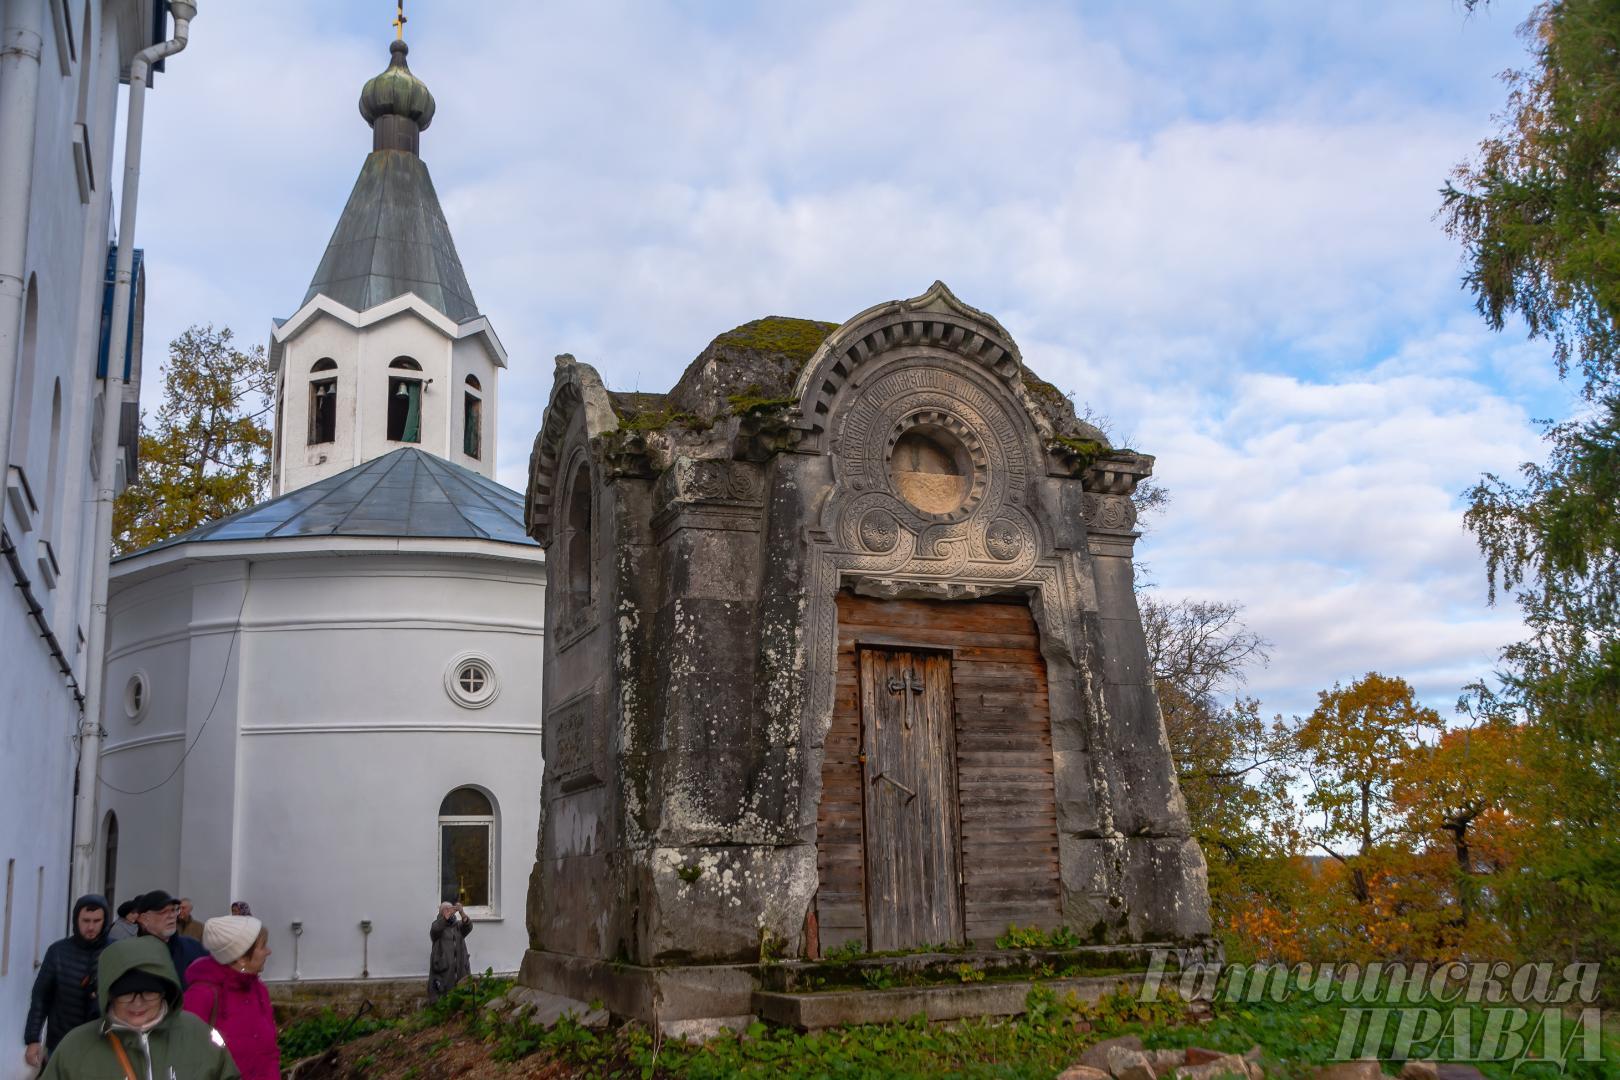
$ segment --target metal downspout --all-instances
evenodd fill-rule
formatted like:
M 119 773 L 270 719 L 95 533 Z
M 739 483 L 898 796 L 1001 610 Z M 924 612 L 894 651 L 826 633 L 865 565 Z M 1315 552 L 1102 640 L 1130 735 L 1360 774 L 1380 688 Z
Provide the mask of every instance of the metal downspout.
M 171 0 L 170 7 L 174 22 L 173 38 L 138 52 L 131 63 L 114 295 L 107 372 L 104 382 L 100 454 L 96 479 L 92 586 L 86 667 L 87 690 L 85 709 L 80 722 L 80 749 L 74 819 L 73 879 L 75 896 L 94 891 L 97 838 L 96 818 L 105 685 L 106 623 L 111 551 L 111 532 L 121 408 L 125 391 L 126 335 L 118 330 L 128 325 L 132 296 L 132 269 L 141 159 L 145 96 L 150 68 L 156 62 L 184 50 L 189 38 L 189 26 L 197 10 L 193 0 Z

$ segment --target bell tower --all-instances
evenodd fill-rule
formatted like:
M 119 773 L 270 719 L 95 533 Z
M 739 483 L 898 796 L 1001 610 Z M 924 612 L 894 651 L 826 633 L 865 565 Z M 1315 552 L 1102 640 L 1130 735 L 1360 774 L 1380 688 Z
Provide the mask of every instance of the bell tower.
M 373 131 L 373 144 L 298 311 L 274 324 L 269 348 L 277 386 L 272 463 L 272 495 L 291 491 L 399 449 L 413 447 L 493 478 L 498 376 L 507 363 L 504 349 L 474 299 L 428 170 L 419 154 L 421 136 L 434 120 L 436 101 L 427 86 L 408 68 L 401 11 L 387 69 L 363 84 L 358 111 Z

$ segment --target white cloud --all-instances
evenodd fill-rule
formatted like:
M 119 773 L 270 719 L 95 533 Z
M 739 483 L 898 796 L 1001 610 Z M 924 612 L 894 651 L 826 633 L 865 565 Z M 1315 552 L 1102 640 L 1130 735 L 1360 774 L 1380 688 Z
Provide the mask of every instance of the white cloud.
M 1008 326 L 1039 373 L 1115 419 L 1117 432 L 1152 454 L 1176 500 L 1143 547 L 1164 590 L 1240 601 L 1277 649 L 1253 683 L 1276 709 L 1309 708 L 1311 691 L 1374 668 L 1411 677 L 1440 706 L 1518 632 L 1512 611 L 1485 609 L 1482 571 L 1461 521 L 1460 492 L 1483 470 L 1508 471 L 1538 450 L 1529 418 L 1568 408 L 1542 348 L 1485 333 L 1458 287 L 1458 252 L 1433 221 L 1438 186 L 1483 133 L 1502 93 L 1493 76 L 1522 54 L 1512 32 L 1526 4 L 1495 4 L 1472 18 L 1446 4 L 1329 9 L 1268 5 L 850 2 L 747 8 L 645 3 L 440 5 L 411 14 L 412 67 L 434 88 L 440 110 L 422 141 L 476 295 L 514 358 L 501 386 L 500 478 L 518 488 L 549 388 L 553 353 L 572 350 L 623 388 L 663 390 L 714 334 L 766 312 L 838 319 L 941 278 Z M 362 82 L 386 62 L 384 21 L 309 1 L 209 8 L 151 100 L 140 239 L 151 265 L 148 356 L 191 321 L 227 323 L 252 342 L 297 306 L 370 142 L 353 104 Z

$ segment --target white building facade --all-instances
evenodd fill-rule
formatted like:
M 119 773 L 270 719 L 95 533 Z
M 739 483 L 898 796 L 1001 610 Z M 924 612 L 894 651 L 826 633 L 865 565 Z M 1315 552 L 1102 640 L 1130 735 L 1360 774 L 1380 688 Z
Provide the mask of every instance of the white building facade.
M 119 93 L 136 52 L 165 39 L 169 24 L 163 0 L 0 0 L 0 415 L 0 453 L 4 454 L 3 534 L 0 543 L 0 849 L 0 1079 L 25 1075 L 22 1035 L 32 981 L 46 945 L 67 933 L 77 738 L 90 679 L 91 585 L 96 552 L 94 497 L 97 486 L 103 381 L 97 374 L 109 348 L 113 193 L 122 165 L 113 158 Z M 133 465 L 140 358 L 139 275 L 123 332 L 129 348 L 131 385 L 117 385 L 114 405 L 123 423 L 111 484 L 119 487 Z
M 322 981 L 426 976 L 430 927 L 442 899 L 460 900 L 476 922 L 468 943 L 475 969 L 514 970 L 528 943 L 524 912 L 539 812 L 544 555 L 523 529 L 523 496 L 493 481 L 497 384 L 507 357 L 487 319 L 477 311 L 417 145 L 434 101 L 405 65 L 405 43 L 393 42 L 390 68 L 366 84 L 360 104 L 375 141 L 302 305 L 274 328 L 269 352 L 277 374 L 272 497 L 265 503 L 115 561 L 110 596 L 101 831 L 107 871 L 121 895 L 161 887 L 192 898 L 204 919 L 244 900 L 272 932 L 267 980 Z

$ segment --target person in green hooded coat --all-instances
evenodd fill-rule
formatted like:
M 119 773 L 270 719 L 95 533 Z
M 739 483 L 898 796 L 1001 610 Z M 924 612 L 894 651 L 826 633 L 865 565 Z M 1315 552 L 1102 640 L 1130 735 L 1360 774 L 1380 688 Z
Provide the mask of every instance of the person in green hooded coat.
M 97 992 L 103 1017 L 72 1029 L 50 1057 L 40 1080 L 100 1080 L 117 1076 L 132 1080 L 240 1080 L 240 1074 L 218 1033 L 207 1022 L 181 1009 L 181 985 L 163 941 L 153 936 L 115 942 L 100 955 Z

